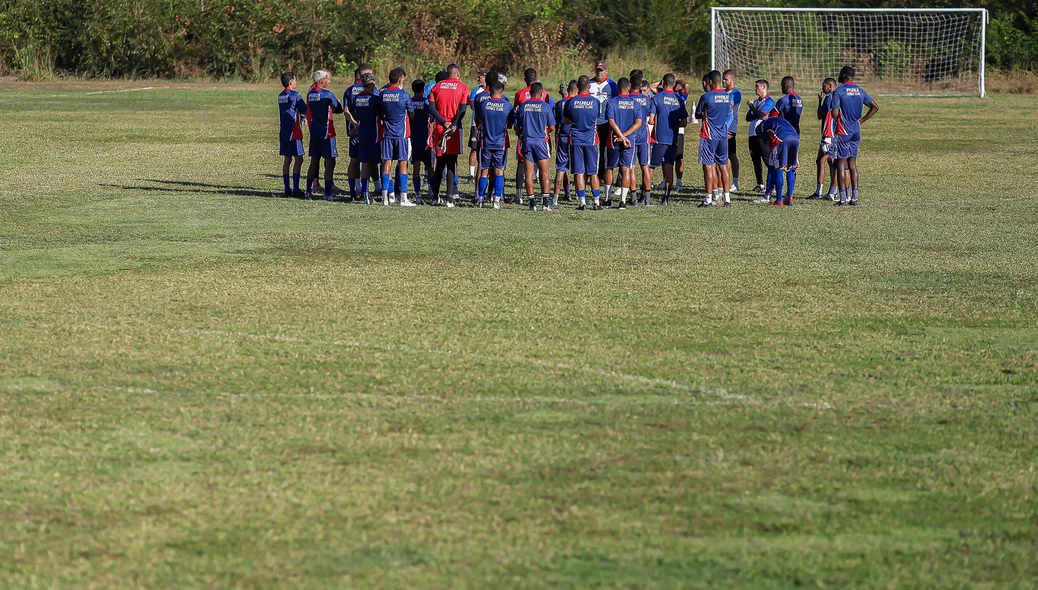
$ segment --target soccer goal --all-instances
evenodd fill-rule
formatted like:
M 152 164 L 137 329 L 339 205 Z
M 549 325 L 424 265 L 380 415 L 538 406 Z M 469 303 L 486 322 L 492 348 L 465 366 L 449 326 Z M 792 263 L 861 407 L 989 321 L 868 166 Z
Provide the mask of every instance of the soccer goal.
M 714 7 L 711 13 L 712 67 L 719 70 L 734 69 L 741 78 L 766 78 L 777 88 L 779 77 L 790 75 L 798 79 L 800 89 L 816 88 L 826 76 L 836 78 L 841 66 L 849 65 L 856 68 L 856 78 L 870 93 L 908 95 L 985 95 L 984 67 L 987 17 L 986 9 L 807 9 Z

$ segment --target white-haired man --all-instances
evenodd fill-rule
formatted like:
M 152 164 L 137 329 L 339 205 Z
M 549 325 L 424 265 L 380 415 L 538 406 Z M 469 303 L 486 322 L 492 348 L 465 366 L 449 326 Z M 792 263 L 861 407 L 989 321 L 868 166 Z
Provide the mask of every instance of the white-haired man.
M 312 74 L 314 83 L 307 95 L 307 104 L 311 119 L 309 152 L 311 156 L 311 160 L 307 175 L 307 185 L 306 198 L 311 199 L 313 185 L 319 174 L 321 157 L 325 159 L 325 181 L 324 185 L 325 199 L 334 200 L 333 178 L 336 159 L 338 155 L 333 115 L 345 112 L 342 105 L 333 92 L 327 90 L 331 83 L 331 75 L 327 70 L 319 69 Z

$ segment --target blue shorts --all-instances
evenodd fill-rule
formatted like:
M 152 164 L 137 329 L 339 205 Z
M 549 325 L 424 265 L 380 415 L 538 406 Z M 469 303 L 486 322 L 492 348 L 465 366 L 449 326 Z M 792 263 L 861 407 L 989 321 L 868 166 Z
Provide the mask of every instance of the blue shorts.
M 385 138 L 380 142 L 381 152 L 381 159 L 384 161 L 390 160 L 397 161 L 410 161 L 411 153 L 411 146 L 409 138 Z
M 309 150 L 311 158 L 338 158 L 336 138 L 322 139 L 311 136 L 309 146 Z
M 411 162 L 416 164 L 420 163 L 429 167 L 433 167 L 433 152 L 426 147 L 422 148 L 418 148 L 412 142 Z
M 524 160 L 529 161 L 537 162 L 550 159 L 550 150 L 547 138 L 523 138 L 521 145 L 521 153 L 523 154 Z
M 857 158 L 860 144 L 860 133 L 855 133 L 850 135 L 838 136 L 835 141 L 837 148 L 837 159 Z
M 650 163 L 650 151 L 648 143 L 644 143 L 635 145 L 636 158 L 639 165 L 642 166 L 648 166 Z
M 495 168 L 504 170 L 507 163 L 506 157 L 508 151 L 504 149 L 493 149 L 481 148 L 479 156 L 480 169 L 484 169 L 489 170 Z
M 614 169 L 619 166 L 620 158 L 620 147 L 606 147 L 606 157 L 607 169 Z
M 359 139 L 355 137 L 350 137 L 349 143 L 348 154 L 351 159 L 356 159 L 358 156 L 359 143 Z
M 634 163 L 635 147 L 633 144 L 630 148 L 618 147 L 612 150 L 616 152 L 616 165 L 622 168 L 629 168 L 633 166 Z M 611 165 L 611 168 L 616 166 Z
M 596 175 L 598 172 L 599 158 L 599 145 L 594 145 L 582 146 L 570 145 L 570 169 L 573 174 L 579 174 Z
M 773 148 L 767 140 L 765 149 L 767 150 L 766 163 L 769 168 L 782 168 L 796 166 L 798 157 L 799 139 L 791 139 L 783 141 Z
M 827 144 L 823 139 L 820 144 L 819 150 L 819 154 L 823 155 L 823 156 L 836 159 L 837 157 L 837 146 L 835 140 L 830 142 Z
M 555 163 L 557 172 L 569 172 L 569 149 L 568 142 L 564 139 L 558 141 L 557 145 Z
M 705 165 L 727 165 L 729 157 L 728 150 L 729 147 L 727 138 L 721 139 L 707 139 L 701 138 L 699 141 L 699 146 L 698 163 Z
M 677 149 L 677 145 L 666 145 L 657 143 L 652 145 L 651 149 L 650 166 L 653 168 L 659 167 L 662 163 L 672 164 L 676 161 Z
M 304 156 L 304 149 L 302 140 L 290 140 L 288 141 L 281 141 L 279 155 L 284 156 Z
M 356 158 L 362 163 L 374 164 L 381 162 L 381 151 L 378 142 L 371 142 L 361 140 L 358 145 Z

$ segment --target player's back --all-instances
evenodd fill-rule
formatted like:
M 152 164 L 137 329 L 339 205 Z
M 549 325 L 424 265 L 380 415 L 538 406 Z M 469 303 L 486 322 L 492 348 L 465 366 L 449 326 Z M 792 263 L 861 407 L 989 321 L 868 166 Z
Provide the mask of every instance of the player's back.
M 362 92 L 355 95 L 353 99 L 353 108 L 351 111 L 359 126 L 358 136 L 360 140 L 368 142 L 376 142 L 378 138 L 378 131 L 377 122 L 379 111 L 379 97 L 372 92 Z
M 547 137 L 547 128 L 555 124 L 553 105 L 543 101 L 528 100 L 517 107 L 516 120 L 521 130 L 522 137 L 527 139 L 534 138 L 538 139 Z
M 697 113 L 702 119 L 700 134 L 701 138 L 711 140 L 727 139 L 733 107 L 732 101 L 729 93 L 721 89 L 709 91 L 701 96 L 697 107 Z
M 800 124 L 803 108 L 803 101 L 801 97 L 794 92 L 790 92 L 779 99 L 776 103 L 776 109 L 781 117 L 789 121 L 799 134 L 800 131 Z
M 492 96 L 490 92 L 484 91 L 477 94 L 472 101 L 473 119 L 477 126 L 481 124 L 482 111 L 482 107 L 486 101 L 490 100 Z
M 390 138 L 405 138 L 410 136 L 410 125 L 408 114 L 413 108 L 409 94 L 401 88 L 390 87 L 380 94 L 378 101 L 382 124 L 382 136 Z
M 598 145 L 597 127 L 599 116 L 602 111 L 599 100 L 589 94 L 579 94 L 569 100 L 565 111 L 572 124 L 570 133 L 571 145 L 581 146 Z
M 502 98 L 490 98 L 481 104 L 481 113 L 480 136 L 482 148 L 488 150 L 501 150 L 506 149 L 506 137 L 513 109 L 512 105 L 506 99 Z
M 467 86 L 456 78 L 449 78 L 436 84 L 431 91 L 429 96 L 430 102 L 434 103 L 438 113 L 445 119 L 449 121 L 457 114 L 461 105 L 468 105 L 469 91 Z
M 839 118 L 846 135 L 852 135 L 860 133 L 860 120 L 864 110 L 864 105 L 873 103 L 871 97 L 860 87 L 852 83 L 844 83 L 836 88 L 831 105 L 833 109 L 840 108 Z
M 427 149 L 430 124 L 430 115 L 428 107 L 428 99 L 423 95 L 416 95 L 411 97 L 412 107 L 412 112 L 410 116 L 410 128 L 412 144 L 420 149 Z
M 653 98 L 656 114 L 655 125 L 653 131 L 656 143 L 666 145 L 674 145 L 679 139 L 678 130 L 681 126 L 681 121 L 688 118 L 688 113 L 684 102 L 673 90 L 663 90 Z
M 651 97 L 645 94 L 638 92 L 632 92 L 630 95 L 638 107 L 638 117 L 642 119 L 642 125 L 632 138 L 635 144 L 640 145 L 647 144 L 649 136 L 648 131 L 648 117 L 655 114 L 655 104 Z
M 763 136 L 766 135 L 771 136 L 773 135 L 782 141 L 799 140 L 799 133 L 787 119 L 777 117 L 767 119 L 762 121 L 758 129 L 759 134 Z
M 732 133 L 737 133 L 738 129 L 738 124 L 742 102 L 742 93 L 738 88 L 734 88 L 727 93 L 729 93 L 733 117 L 729 130 Z
M 280 123 L 280 141 L 293 141 L 302 139 L 302 133 L 300 123 L 300 110 L 308 110 L 300 94 L 294 90 L 287 89 L 279 94 L 278 99 Z
M 326 139 L 335 138 L 335 133 L 333 115 L 337 110 L 341 113 L 341 105 L 335 95 L 330 91 L 316 87 L 312 87 L 307 96 L 307 106 L 311 115 L 311 136 Z
M 559 143 L 568 143 L 569 136 L 571 131 L 571 125 L 564 123 L 565 109 L 570 97 L 564 97 L 555 103 L 554 107 L 554 113 L 556 121 L 558 133 L 557 136 Z
M 619 95 L 609 100 L 607 107 L 607 120 L 613 120 L 617 125 L 621 131 L 625 131 L 634 125 L 635 120 L 639 118 L 640 111 L 639 107 L 634 98 L 629 95 Z

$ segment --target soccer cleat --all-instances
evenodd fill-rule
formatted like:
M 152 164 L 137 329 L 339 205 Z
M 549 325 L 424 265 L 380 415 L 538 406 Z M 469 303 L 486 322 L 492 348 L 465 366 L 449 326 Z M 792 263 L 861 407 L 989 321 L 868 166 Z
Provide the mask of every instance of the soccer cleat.
M 669 199 L 668 197 L 664 197 L 661 202 L 661 205 L 664 206 L 668 206 L 669 204 Z
M 485 202 L 483 198 L 477 198 L 475 201 L 475 206 L 479 208 L 483 208 Z
M 404 198 L 400 198 L 400 206 L 403 207 L 413 207 L 417 204 L 413 202 L 408 199 Z
M 771 202 L 770 198 L 767 196 L 763 196 L 751 202 L 757 204 L 767 204 Z
M 675 190 L 679 191 L 679 192 L 683 190 L 683 186 L 682 181 L 680 179 L 676 181 Z
M 324 196 L 324 200 L 331 202 L 341 202 L 344 200 L 343 199 L 337 196 L 330 194 L 328 194 Z
M 607 197 L 603 203 L 604 208 L 612 208 L 612 199 Z
M 708 207 L 712 207 L 713 203 L 709 201 L 704 200 L 704 201 L 700 203 L 697 207 L 702 208 Z
M 729 208 L 733 206 L 732 205 L 731 201 L 725 201 L 723 205 L 723 207 Z
M 530 211 L 537 211 L 537 207 L 532 197 L 528 199 L 530 201 L 528 209 Z
M 446 207 L 449 208 L 454 208 L 455 206 L 454 200 L 453 196 L 449 195 L 445 198 L 446 203 Z
M 787 198 L 783 200 L 783 205 L 786 206 L 793 206 L 794 204 L 791 198 Z
M 837 196 L 834 192 L 825 196 L 825 199 L 831 202 L 833 202 L 837 201 Z
M 369 205 L 373 204 L 369 194 L 365 194 L 363 198 L 363 201 L 365 205 Z
M 550 212 L 553 210 L 551 205 L 544 205 L 541 209 L 545 212 Z
M 739 188 L 737 184 L 732 184 L 730 188 L 730 192 L 734 193 L 739 192 Z
M 306 200 L 313 200 L 313 195 L 311 191 L 306 191 L 302 197 Z
M 616 188 L 613 194 L 613 196 L 620 197 L 622 194 L 622 189 L 620 188 Z
M 305 198 L 305 194 L 302 190 L 297 189 L 293 191 L 291 196 L 294 198 L 300 199 Z
M 807 199 L 805 200 L 822 200 L 826 197 L 817 193 L 815 193 L 805 198 Z
M 384 198 L 382 202 L 382 205 L 388 207 L 391 203 L 391 202 L 388 198 Z
M 493 205 L 493 209 L 497 210 L 501 209 L 501 204 L 500 199 L 496 199 Z
M 775 201 L 770 204 L 773 206 L 783 206 L 784 204 L 782 200 L 776 199 Z
M 593 206 L 592 210 L 598 211 L 603 210 L 603 206 L 601 204 L 597 204 L 597 203 Z
M 397 200 L 395 196 L 391 196 L 389 200 L 389 202 L 392 206 L 392 204 L 396 204 Z
M 556 195 L 551 202 L 550 206 L 553 207 L 557 207 L 559 204 L 559 200 L 558 195 Z
M 585 204 L 581 204 L 577 206 L 576 210 L 580 211 L 584 211 L 587 210 L 587 206 Z
M 841 207 L 848 206 L 850 202 L 841 200 L 837 202 L 836 201 L 835 206 Z
M 859 204 L 857 199 L 851 199 L 850 201 L 850 205 L 853 206 L 858 206 L 858 204 Z
M 753 188 L 753 192 L 762 193 L 766 190 L 766 186 L 758 184 Z
M 663 180 L 659 182 L 659 183 L 655 188 L 658 190 L 664 190 L 666 186 L 666 182 L 667 181 Z
M 626 202 L 622 201 L 619 204 L 618 209 L 621 210 L 626 210 L 627 208 Z

